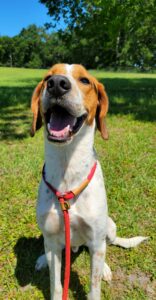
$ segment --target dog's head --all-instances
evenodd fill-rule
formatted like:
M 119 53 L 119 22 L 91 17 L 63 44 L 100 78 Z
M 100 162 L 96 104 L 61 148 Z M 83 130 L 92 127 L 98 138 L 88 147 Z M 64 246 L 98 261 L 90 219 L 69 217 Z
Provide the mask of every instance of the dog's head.
M 80 65 L 57 64 L 52 67 L 41 82 L 37 86 L 34 91 L 32 98 L 31 107 L 33 114 L 33 120 L 31 130 L 31 136 L 34 136 L 35 132 L 42 126 L 42 122 L 44 123 L 47 133 L 47 137 L 49 141 L 54 142 L 65 143 L 71 141 L 79 132 L 83 126 L 92 126 L 95 118 L 96 119 L 97 127 L 101 133 L 101 134 L 104 139 L 108 139 L 108 135 L 104 118 L 106 116 L 108 109 L 108 98 L 103 85 L 97 81 L 94 77 L 90 75 L 84 67 Z

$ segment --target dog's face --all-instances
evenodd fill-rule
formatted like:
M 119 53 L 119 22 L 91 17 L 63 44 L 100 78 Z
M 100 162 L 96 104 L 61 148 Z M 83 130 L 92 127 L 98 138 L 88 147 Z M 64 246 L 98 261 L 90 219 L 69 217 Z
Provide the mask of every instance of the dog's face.
M 83 126 L 92 126 L 95 117 L 97 122 L 97 127 L 101 132 L 102 138 L 107 139 L 108 135 L 104 120 L 104 118 L 108 110 L 108 98 L 103 85 L 97 81 L 94 77 L 90 75 L 84 67 L 80 65 L 57 64 L 52 67 L 41 82 L 37 86 L 33 94 L 31 107 L 33 114 L 33 121 L 31 129 L 31 136 L 34 136 L 36 130 L 37 130 L 42 126 L 42 122 L 44 123 L 47 133 L 48 140 L 52 142 L 63 143 L 71 141 L 77 133 L 78 134 Z

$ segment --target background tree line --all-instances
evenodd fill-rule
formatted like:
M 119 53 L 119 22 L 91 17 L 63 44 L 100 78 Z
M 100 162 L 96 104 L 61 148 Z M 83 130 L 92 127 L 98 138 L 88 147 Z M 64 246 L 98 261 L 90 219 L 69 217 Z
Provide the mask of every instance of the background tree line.
M 88 68 L 97 68 L 110 67 L 115 68 L 136 67 L 142 70 L 148 70 L 156 68 L 156 0 L 62 0 L 41 0 L 39 1 L 47 6 L 49 15 L 52 17 L 52 23 L 41 28 L 31 25 L 27 28 L 22 30 L 19 35 L 12 38 L 0 36 L 0 65 L 36 68 L 46 68 L 59 61 L 71 63 L 82 63 Z M 62 19 L 66 25 L 64 30 L 53 31 L 53 33 L 48 33 L 47 28 L 54 26 L 60 22 Z
M 39 27 L 35 25 L 31 25 L 25 29 L 22 29 L 19 35 L 12 37 L 4 36 L 0 37 L 0 65 L 3 66 L 17 67 L 36 68 L 43 68 L 51 66 L 52 63 L 66 58 L 66 49 L 58 33 L 54 33 L 48 34 L 45 28 Z

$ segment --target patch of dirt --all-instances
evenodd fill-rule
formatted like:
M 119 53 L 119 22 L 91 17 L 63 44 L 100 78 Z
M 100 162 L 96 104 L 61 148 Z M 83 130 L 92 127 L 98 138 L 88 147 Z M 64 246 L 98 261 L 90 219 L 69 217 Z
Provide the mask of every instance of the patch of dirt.
M 113 271 L 113 279 L 111 284 L 114 291 L 118 291 L 119 294 L 121 290 L 121 294 L 123 293 L 127 286 L 130 290 L 138 287 L 139 288 L 144 291 L 148 298 L 150 300 L 156 299 L 156 280 L 152 280 L 150 274 L 147 274 L 138 270 L 135 270 L 129 274 L 126 274 L 126 270 L 118 268 L 114 273 Z
M 138 273 L 133 273 L 127 276 L 129 282 L 132 287 L 135 287 L 136 285 L 141 287 L 144 290 L 146 290 L 148 283 L 149 285 L 150 279 L 149 275 L 147 275 L 143 273 L 137 274 Z

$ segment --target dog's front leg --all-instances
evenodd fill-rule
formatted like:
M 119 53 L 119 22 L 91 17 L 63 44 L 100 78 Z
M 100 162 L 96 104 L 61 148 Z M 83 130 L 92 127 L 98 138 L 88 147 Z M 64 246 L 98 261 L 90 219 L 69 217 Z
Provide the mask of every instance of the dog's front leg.
M 61 275 L 61 266 L 62 250 L 61 246 L 52 238 L 44 236 L 44 240 L 45 252 L 49 268 L 50 276 L 50 292 L 51 296 L 50 299 L 53 300 L 62 300 L 62 294 Z
M 101 281 L 103 272 L 104 262 L 106 251 L 106 241 L 101 241 L 103 242 L 99 245 L 94 244 L 89 247 L 91 258 L 91 283 L 90 292 L 88 296 L 88 300 L 100 300 L 101 290 Z

